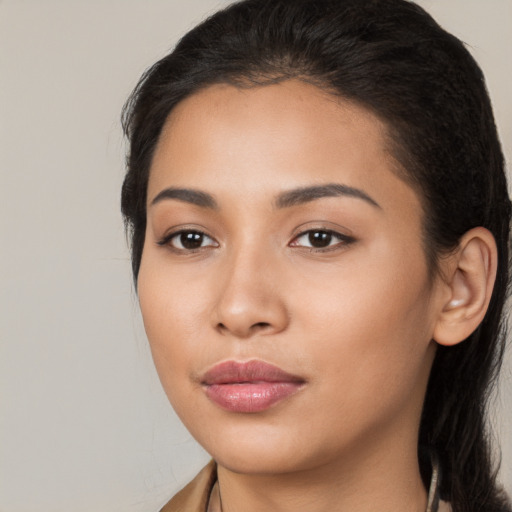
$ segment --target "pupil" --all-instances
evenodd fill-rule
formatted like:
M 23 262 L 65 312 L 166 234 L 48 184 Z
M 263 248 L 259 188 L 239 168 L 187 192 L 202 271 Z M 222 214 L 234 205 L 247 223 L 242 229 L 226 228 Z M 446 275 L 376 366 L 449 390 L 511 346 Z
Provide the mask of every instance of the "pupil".
M 332 237 L 330 233 L 323 231 L 314 231 L 309 234 L 309 241 L 312 246 L 317 248 L 326 247 L 331 243 Z
M 181 233 L 180 239 L 182 246 L 187 249 L 195 249 L 201 247 L 203 240 L 203 236 L 201 233 L 190 232 L 186 233 Z

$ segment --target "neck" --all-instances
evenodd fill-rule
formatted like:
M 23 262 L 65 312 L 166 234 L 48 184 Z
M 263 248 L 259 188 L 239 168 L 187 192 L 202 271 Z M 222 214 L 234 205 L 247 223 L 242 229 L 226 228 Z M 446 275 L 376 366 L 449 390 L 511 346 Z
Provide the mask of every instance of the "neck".
M 379 512 L 424 512 L 426 508 L 427 494 L 420 476 L 415 439 L 407 441 L 398 435 L 396 443 L 383 442 L 384 436 L 375 436 L 374 442 L 369 442 L 366 438 L 365 447 L 343 455 L 332 462 L 291 473 L 277 474 L 239 474 L 219 464 L 218 471 L 218 498 L 222 503 L 222 512 L 260 512 L 264 510 L 275 512 L 374 512 L 378 503 Z

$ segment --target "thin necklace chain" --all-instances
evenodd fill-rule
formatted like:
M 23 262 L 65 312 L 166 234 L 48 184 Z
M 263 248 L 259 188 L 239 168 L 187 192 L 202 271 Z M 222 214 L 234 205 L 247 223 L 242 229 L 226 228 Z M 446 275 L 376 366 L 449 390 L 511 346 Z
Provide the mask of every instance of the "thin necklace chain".
M 439 463 L 436 455 L 432 453 L 431 457 L 432 469 L 432 473 L 428 496 L 426 512 L 438 512 L 439 502 L 439 482 L 440 478 Z

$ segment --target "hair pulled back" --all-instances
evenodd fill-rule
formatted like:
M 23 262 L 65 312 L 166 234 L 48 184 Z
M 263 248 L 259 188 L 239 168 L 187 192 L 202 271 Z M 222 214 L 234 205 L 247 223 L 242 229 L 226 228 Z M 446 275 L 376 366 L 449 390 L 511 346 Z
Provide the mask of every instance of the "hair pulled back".
M 503 312 L 509 278 L 509 245 L 511 209 L 504 170 L 504 161 L 482 72 L 462 43 L 444 30 L 418 6 L 406 0 L 244 0 L 218 12 L 184 36 L 173 51 L 145 72 L 124 109 L 123 124 L 130 146 L 122 194 L 122 210 L 131 240 L 133 273 L 136 281 L 142 256 L 146 224 L 146 194 L 151 161 L 161 130 L 170 112 L 182 99 L 214 83 L 229 83 L 244 88 L 292 79 L 304 80 L 370 110 L 387 124 L 394 157 L 400 165 L 402 177 L 417 190 L 424 206 L 424 242 L 427 259 L 434 273 L 439 256 L 455 248 L 461 236 L 472 227 L 483 226 L 491 231 L 498 245 L 498 274 L 488 313 L 479 328 L 465 341 L 453 347 L 438 347 L 427 391 L 419 435 L 419 445 L 437 453 L 443 473 L 441 496 L 452 503 L 453 512 L 512 510 L 498 488 L 486 423 L 486 407 L 502 358 L 505 339 Z M 428 463 L 421 459 L 426 476 Z

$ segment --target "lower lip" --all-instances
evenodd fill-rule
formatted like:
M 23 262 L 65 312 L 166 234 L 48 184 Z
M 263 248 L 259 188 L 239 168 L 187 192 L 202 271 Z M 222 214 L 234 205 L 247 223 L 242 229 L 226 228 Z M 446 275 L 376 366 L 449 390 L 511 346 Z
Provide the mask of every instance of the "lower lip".
M 263 411 L 268 409 L 279 402 L 294 394 L 301 388 L 303 384 L 299 382 L 255 382 L 253 383 L 242 383 L 212 384 L 206 386 L 205 391 L 209 399 L 224 409 L 234 412 L 247 413 L 254 413 Z

